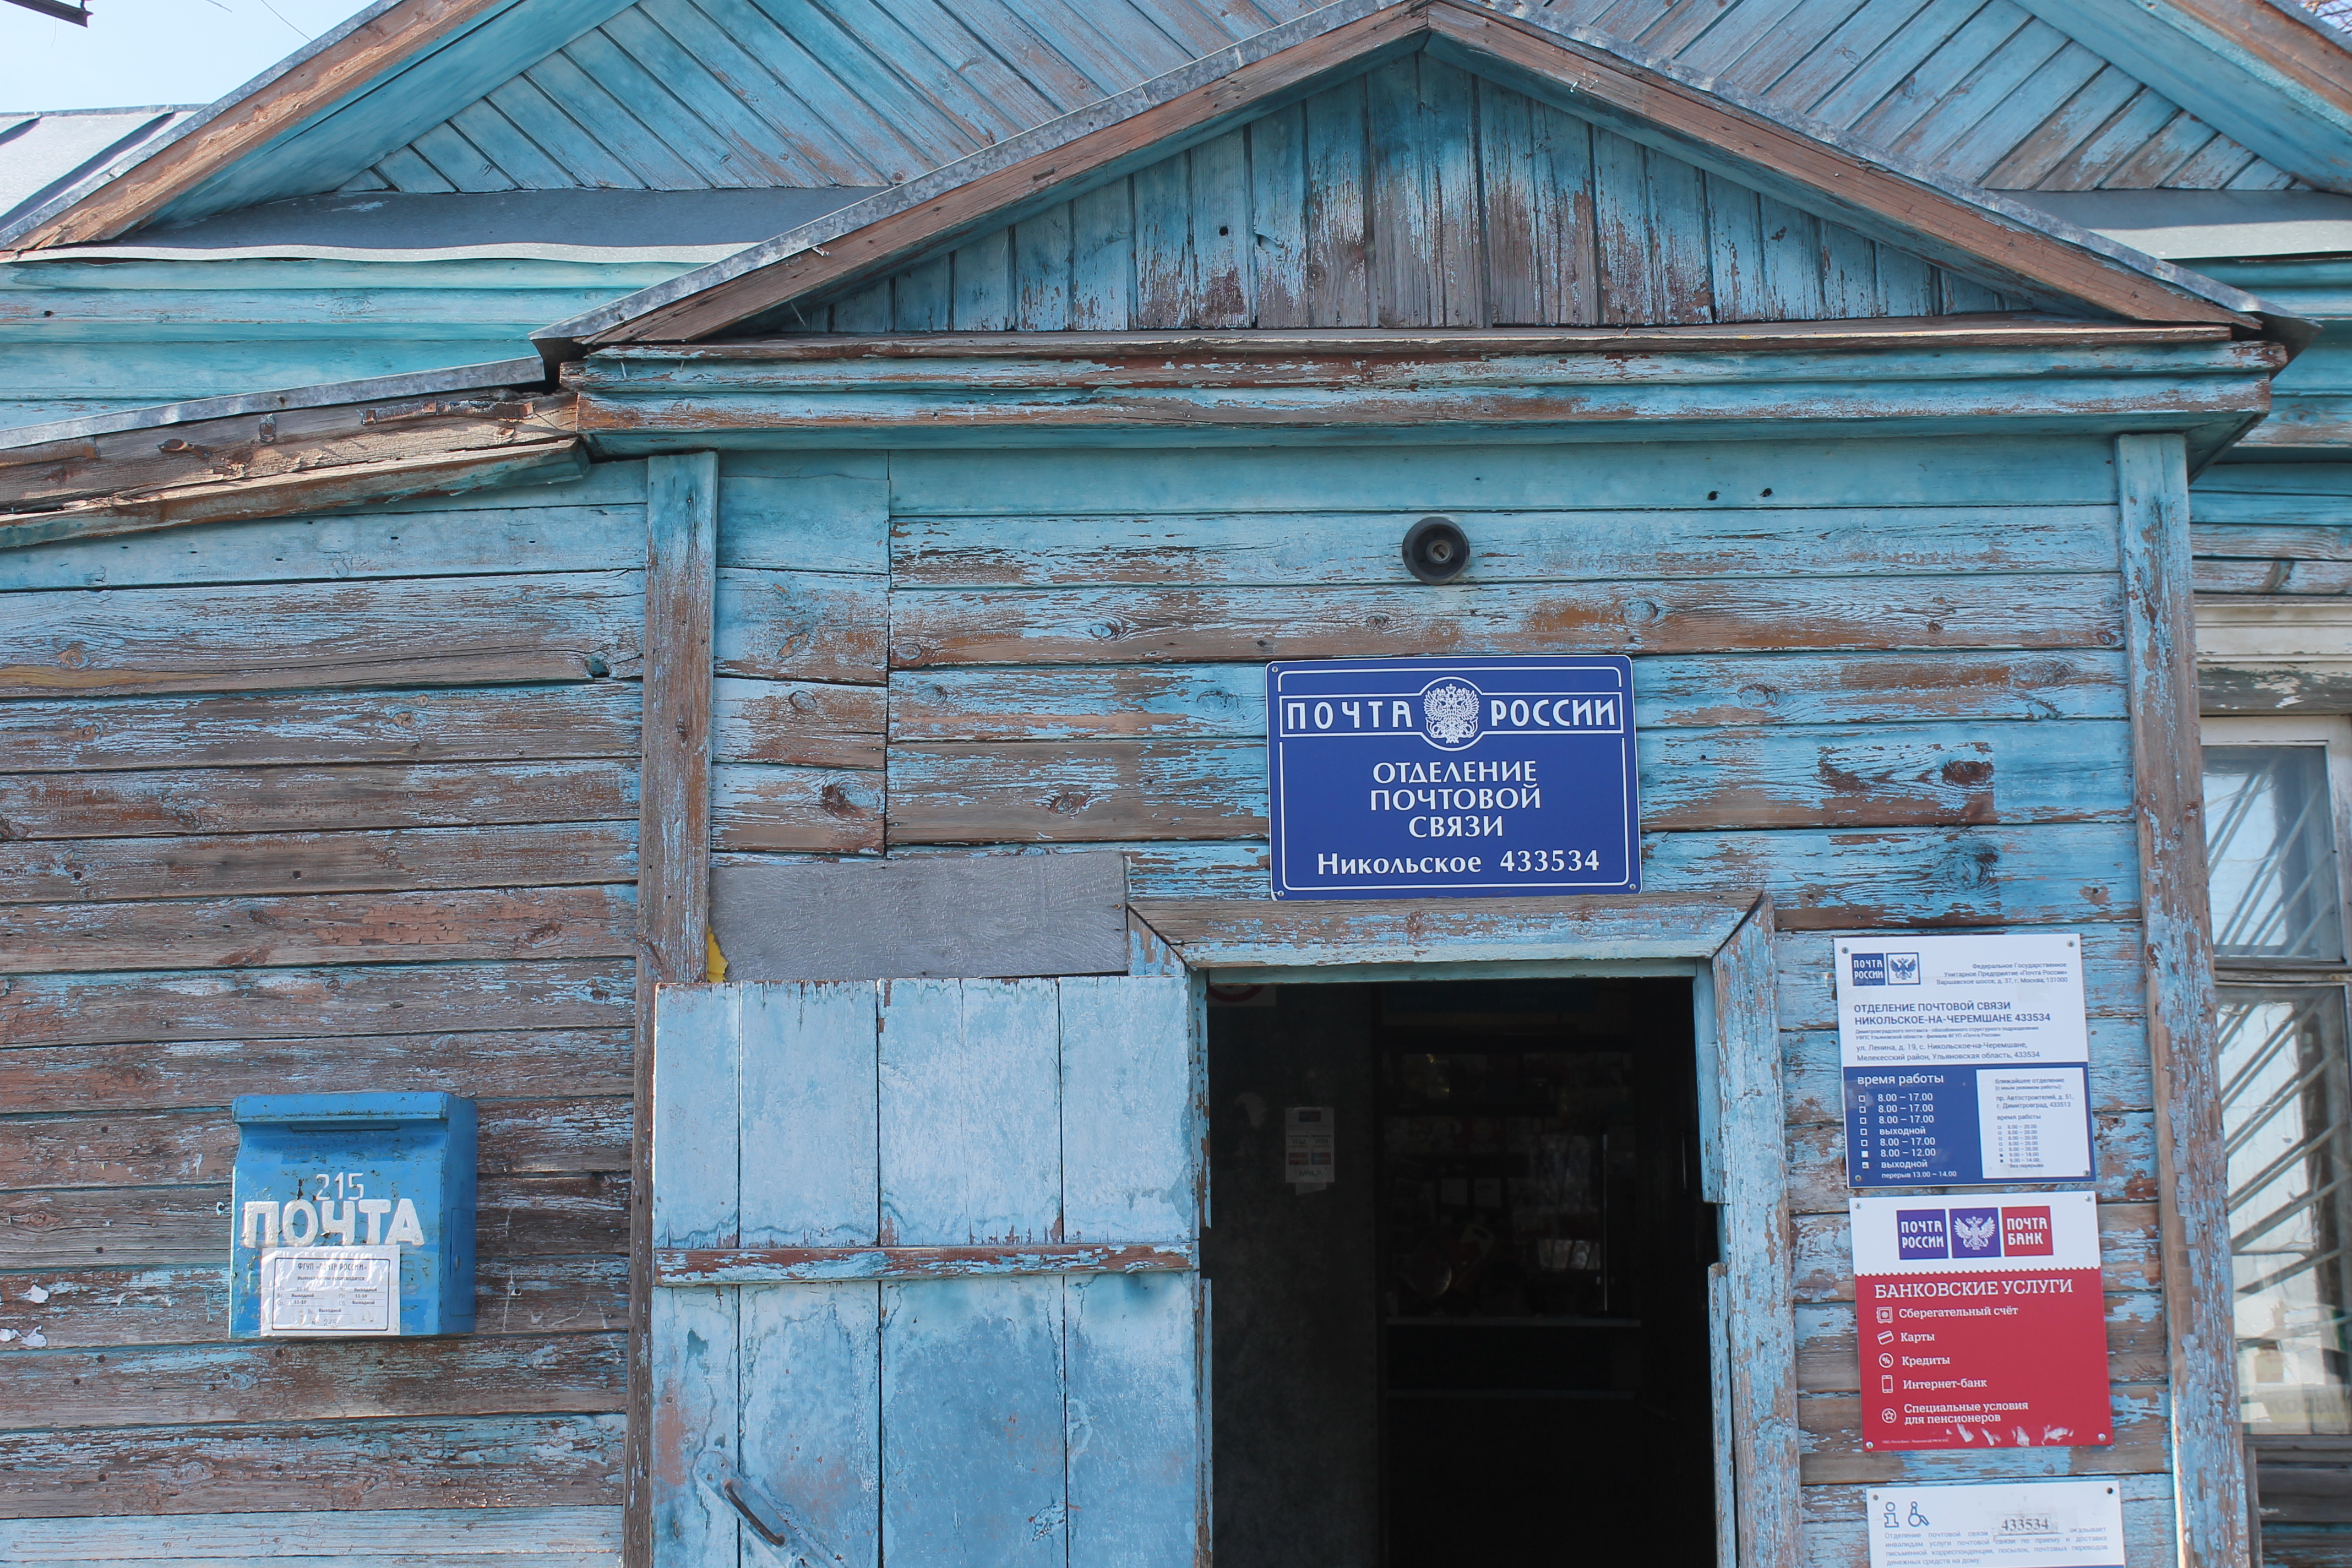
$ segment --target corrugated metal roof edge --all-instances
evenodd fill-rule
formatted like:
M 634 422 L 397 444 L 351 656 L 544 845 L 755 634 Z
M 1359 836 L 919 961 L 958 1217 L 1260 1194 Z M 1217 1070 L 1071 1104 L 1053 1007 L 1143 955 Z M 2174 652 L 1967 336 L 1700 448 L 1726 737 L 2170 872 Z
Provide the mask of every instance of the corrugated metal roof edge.
M 534 332 L 551 365 L 587 341 L 641 317 L 886 218 L 933 201 L 990 170 L 1045 152 L 1141 112 L 1238 68 L 1391 7 L 1396 0 L 1335 0 L 1334 4 L 1076 110 L 731 256 Z M 1796 115 L 1592 28 L 1517 15 L 1514 19 L 1622 59 L 1629 65 L 1799 132 L 1845 155 L 2016 225 L 2105 258 L 2228 310 L 2250 316 L 2263 313 L 2254 297 L 1996 193 L 1949 179 L 1925 165 L 1855 145 L 1841 132 L 1808 116 Z
M 0 452 L 62 440 L 247 415 L 497 387 L 545 388 L 549 377 L 542 361 L 534 356 L 311 386 L 225 395 L 0 430 Z

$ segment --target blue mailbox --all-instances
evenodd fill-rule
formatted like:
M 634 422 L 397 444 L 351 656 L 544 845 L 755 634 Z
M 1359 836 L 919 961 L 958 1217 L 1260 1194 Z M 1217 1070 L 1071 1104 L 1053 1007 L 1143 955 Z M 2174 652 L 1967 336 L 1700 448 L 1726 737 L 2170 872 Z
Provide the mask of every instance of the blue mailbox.
M 356 1093 L 237 1097 L 233 1105 L 241 1137 L 232 1182 L 232 1337 L 331 1338 L 417 1336 L 471 1332 L 475 1321 L 476 1110 L 472 1101 L 444 1093 Z

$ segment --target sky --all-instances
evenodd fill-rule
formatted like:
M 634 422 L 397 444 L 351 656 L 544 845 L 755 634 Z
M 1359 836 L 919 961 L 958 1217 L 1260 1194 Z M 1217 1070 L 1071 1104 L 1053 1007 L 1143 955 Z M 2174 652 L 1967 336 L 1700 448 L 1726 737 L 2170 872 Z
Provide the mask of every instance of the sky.
M 0 4 L 0 111 L 212 102 L 364 7 L 369 0 L 89 0 L 93 18 L 86 28 Z

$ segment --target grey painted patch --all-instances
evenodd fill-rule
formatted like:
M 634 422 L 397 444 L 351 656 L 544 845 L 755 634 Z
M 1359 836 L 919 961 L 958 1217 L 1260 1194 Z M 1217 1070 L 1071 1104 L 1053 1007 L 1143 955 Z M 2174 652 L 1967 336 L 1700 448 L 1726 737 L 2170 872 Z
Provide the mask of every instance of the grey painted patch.
M 2013 199 L 2158 258 L 2181 258 L 2326 254 L 2352 251 L 2352 197 L 2314 191 L 2200 191 L 2155 189 L 2003 193 Z
M 348 192 L 286 199 L 183 222 L 152 225 L 104 246 L 61 248 L 55 258 L 283 257 L 397 259 L 527 253 L 562 259 L 639 258 L 656 253 L 699 260 L 706 250 L 730 255 L 876 193 L 868 186 L 684 191 L 575 190 L 420 194 Z
M 1126 973 L 1129 965 L 1124 858 L 1114 851 L 1017 856 L 928 857 L 906 861 L 719 867 L 712 871 L 712 925 L 732 981 L 846 980 L 926 977 L 999 977 Z

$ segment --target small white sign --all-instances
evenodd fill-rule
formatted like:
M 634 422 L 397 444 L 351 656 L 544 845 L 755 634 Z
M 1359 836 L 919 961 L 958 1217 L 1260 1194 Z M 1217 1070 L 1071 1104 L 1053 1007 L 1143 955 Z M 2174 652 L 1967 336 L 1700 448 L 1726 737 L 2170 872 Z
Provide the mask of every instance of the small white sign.
M 399 1330 L 400 1249 L 394 1245 L 266 1249 L 259 1260 L 259 1332 L 265 1336 L 313 1337 L 397 1336 Z
M 2123 1568 L 2125 1558 L 2120 1483 L 2111 1479 L 1874 1488 L 1868 1489 L 1868 1539 L 1872 1568 Z
M 1286 1110 L 1285 1173 L 1287 1184 L 1296 1188 L 1318 1190 L 1333 1184 L 1335 1146 L 1333 1107 L 1290 1107 Z
M 1842 1062 L 1846 1067 L 2080 1063 L 2088 1060 L 2087 1034 L 2080 938 L 2071 933 L 1945 936 L 1892 933 L 1881 938 L 1836 941 L 1838 1012 Z

